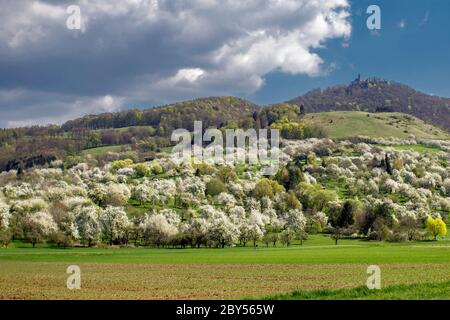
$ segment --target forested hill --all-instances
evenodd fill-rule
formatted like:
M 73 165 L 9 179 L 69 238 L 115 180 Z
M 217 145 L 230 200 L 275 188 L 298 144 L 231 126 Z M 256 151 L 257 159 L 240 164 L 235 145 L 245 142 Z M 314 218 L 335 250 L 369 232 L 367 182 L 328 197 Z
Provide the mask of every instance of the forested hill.
M 412 115 L 424 121 L 435 125 L 445 129 L 448 131 L 450 127 L 450 99 L 428 95 L 417 91 L 405 85 L 374 78 L 363 80 L 359 78 L 347 85 L 339 85 L 325 89 L 316 89 L 294 99 L 288 102 L 304 106 L 307 113 L 325 112 L 332 111 L 357 111 L 380 112 L 399 112 Z
M 412 115 L 430 124 L 436 125 L 449 132 L 450 124 L 450 99 L 434 97 L 416 91 L 404 85 L 373 79 L 362 81 L 358 79 L 347 86 L 338 86 L 324 90 L 315 90 L 289 102 L 263 107 L 242 99 L 233 97 L 213 97 L 181 102 L 164 106 L 142 110 L 134 110 L 85 116 L 68 122 L 63 125 L 38 126 L 0 130 L 0 171 L 20 168 L 28 168 L 71 156 L 79 155 L 83 150 L 112 146 L 131 148 L 144 158 L 150 153 L 173 145 L 171 138 L 172 131 L 182 128 L 192 131 L 195 121 L 202 121 L 204 130 L 211 127 L 222 128 L 279 128 L 284 138 L 295 139 L 330 136 L 337 137 L 361 134 L 366 134 L 368 130 L 347 132 L 345 119 L 353 119 L 352 115 L 341 115 L 337 118 L 329 119 L 330 114 L 315 118 L 311 113 L 340 110 L 346 111 L 350 110 L 372 112 L 378 113 L 379 117 L 373 117 L 369 114 L 359 114 L 364 128 L 374 128 L 369 136 L 378 137 L 388 133 L 397 137 L 414 134 L 419 138 L 446 138 L 447 134 L 413 119 L 389 117 L 389 113 L 396 112 Z M 385 127 L 393 130 L 382 130 L 377 121 L 381 121 Z M 388 113 L 383 117 L 379 113 Z M 354 128 L 353 121 L 349 128 Z M 326 122 L 320 120 L 327 118 Z
M 76 156 L 85 150 L 112 146 L 130 148 L 142 158 L 149 157 L 154 152 L 173 145 L 171 135 L 174 130 L 183 128 L 193 132 L 194 121 L 202 121 L 204 130 L 211 127 L 220 128 L 265 128 L 280 120 L 299 121 L 301 117 L 300 107 L 295 105 L 281 104 L 263 108 L 252 103 L 235 97 L 214 97 L 182 102 L 170 105 L 144 110 L 134 110 L 96 115 L 91 115 L 70 121 L 61 126 L 39 126 L 0 130 L 0 171 L 22 168 L 30 168 L 36 165 L 43 165 L 57 159 L 64 159 L 68 156 Z M 324 136 L 318 131 L 307 130 L 302 126 L 300 136 Z
M 62 126 L 62 130 L 69 131 L 75 129 L 88 129 L 93 130 L 111 128 L 121 128 L 135 126 L 151 126 L 158 130 L 163 131 L 171 130 L 181 128 L 192 130 L 194 121 L 203 121 L 204 127 L 210 127 L 238 126 L 249 127 L 245 124 L 252 118 L 252 114 L 260 108 L 257 105 L 245 100 L 233 97 L 213 97 L 181 102 L 175 104 L 143 110 L 132 110 L 114 113 L 108 113 L 97 115 L 89 115 L 75 120 L 69 121 Z M 159 134 L 165 135 L 164 131 Z
M 289 101 L 286 103 L 304 106 L 303 111 L 310 113 L 337 111 L 397 112 L 408 114 L 449 131 L 450 125 L 450 99 L 428 95 L 417 91 L 405 85 L 374 78 L 363 80 L 359 78 L 347 85 L 339 85 L 325 89 L 316 89 Z M 203 121 L 204 126 L 222 127 L 226 126 L 231 127 L 238 126 L 246 128 L 251 126 L 252 118 L 254 113 L 260 111 L 261 107 L 248 101 L 233 97 L 213 97 L 181 102 L 175 104 L 143 110 L 130 110 L 121 112 L 87 116 L 67 122 L 61 127 L 65 131 L 70 131 L 76 129 L 86 129 L 90 130 L 112 128 L 120 128 L 134 126 L 151 126 L 159 130 L 170 130 L 176 128 L 192 129 L 194 120 Z

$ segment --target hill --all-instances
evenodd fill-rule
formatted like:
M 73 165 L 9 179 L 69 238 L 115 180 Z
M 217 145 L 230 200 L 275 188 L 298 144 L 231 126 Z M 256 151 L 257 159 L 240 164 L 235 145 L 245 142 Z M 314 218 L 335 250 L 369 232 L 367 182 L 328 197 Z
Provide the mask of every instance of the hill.
M 247 128 L 253 127 L 256 121 L 254 117 L 260 107 L 248 101 L 233 97 L 212 97 L 181 102 L 175 104 L 142 110 L 130 110 L 114 113 L 107 113 L 96 115 L 89 115 L 69 121 L 61 126 L 37 126 L 0 130 L 0 171 L 23 168 L 30 168 L 36 165 L 44 165 L 56 159 L 63 159 L 67 156 L 77 156 L 81 151 L 89 149 L 88 154 L 102 153 L 106 151 L 117 150 L 117 147 L 112 149 L 107 146 L 133 145 L 134 149 L 140 148 L 143 154 L 155 151 L 159 148 L 169 147 L 172 143 L 170 139 L 172 131 L 182 128 L 193 131 L 194 121 L 202 121 L 205 129 L 209 127 Z
M 192 130 L 194 121 L 203 121 L 205 127 L 211 126 L 220 127 L 233 124 L 246 127 L 246 123 L 252 116 L 253 112 L 260 108 L 256 105 L 243 99 L 232 97 L 210 97 L 176 103 L 159 107 L 142 110 L 131 110 L 114 113 L 107 113 L 96 115 L 90 115 L 67 122 L 62 127 L 63 131 L 68 131 L 81 128 L 90 130 L 112 128 L 121 128 L 135 126 L 152 126 L 161 131 L 167 131 L 182 128 Z M 165 132 L 161 132 L 163 136 Z
M 304 106 L 307 113 L 335 111 L 397 112 L 412 115 L 426 122 L 440 127 L 448 131 L 450 128 L 450 99 L 428 95 L 417 91 L 405 85 L 374 78 L 363 80 L 359 77 L 348 85 L 339 85 L 325 89 L 316 89 L 287 102 Z
M 324 127 L 327 133 L 330 138 L 340 138 L 358 136 L 365 136 L 377 138 L 389 137 L 406 138 L 412 134 L 418 138 L 425 139 L 446 140 L 450 139 L 450 135 L 443 130 L 428 124 L 421 120 L 412 116 L 400 113 L 376 113 L 341 111 L 334 112 L 312 113 L 304 116 L 303 120 L 307 123 L 312 123 Z
M 347 86 L 338 86 L 324 90 L 315 90 L 289 102 L 263 107 L 246 100 L 234 97 L 212 97 L 186 101 L 164 106 L 141 110 L 134 109 L 120 112 L 86 116 L 69 121 L 62 125 L 37 126 L 0 130 L 0 171 L 24 168 L 48 164 L 56 159 L 65 159 L 69 156 L 75 157 L 81 154 L 103 155 L 109 151 L 126 149 L 138 154 L 143 159 L 151 158 L 154 153 L 172 145 L 171 134 L 174 130 L 182 128 L 193 131 L 194 121 L 202 121 L 204 130 L 209 127 L 224 128 L 267 128 L 274 125 L 281 126 L 282 132 L 297 139 L 326 136 L 323 128 L 327 129 L 329 137 L 336 138 L 363 135 L 373 137 L 390 137 L 405 138 L 412 134 L 419 138 L 430 139 L 450 139 L 445 130 L 449 130 L 450 99 L 428 96 L 403 85 L 377 79 L 361 80 L 359 78 Z M 301 125 L 297 122 L 305 120 Z M 438 125 L 439 129 L 430 124 Z

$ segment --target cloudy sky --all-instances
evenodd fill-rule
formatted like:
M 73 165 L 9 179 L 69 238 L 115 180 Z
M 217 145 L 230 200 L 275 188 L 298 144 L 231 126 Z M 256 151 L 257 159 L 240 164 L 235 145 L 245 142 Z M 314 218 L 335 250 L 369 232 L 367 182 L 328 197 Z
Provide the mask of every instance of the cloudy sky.
M 61 123 L 82 115 L 120 110 L 137 107 L 141 108 L 204 96 L 235 95 L 263 104 L 285 101 L 314 88 L 349 82 L 360 72 L 363 76 L 377 76 L 406 83 L 428 93 L 450 97 L 450 40 L 449 0 L 406 1 L 402 0 L 367 1 L 331 0 L 173 0 L 0 0 L 0 127 L 12 127 L 33 124 Z M 382 29 L 376 32 L 366 29 L 367 7 L 375 2 L 382 8 Z M 70 15 L 66 8 L 76 4 L 81 10 L 81 30 L 69 30 L 66 24 Z

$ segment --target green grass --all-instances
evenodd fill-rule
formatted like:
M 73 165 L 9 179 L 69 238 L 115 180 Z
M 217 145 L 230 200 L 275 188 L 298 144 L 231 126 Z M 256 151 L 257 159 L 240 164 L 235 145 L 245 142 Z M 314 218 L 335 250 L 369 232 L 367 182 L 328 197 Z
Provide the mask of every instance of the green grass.
M 116 145 L 112 146 L 106 146 L 89 149 L 84 150 L 83 149 L 82 154 L 85 155 L 89 154 L 94 156 L 104 154 L 110 152 L 119 152 L 121 151 L 123 147 L 128 146 L 126 145 Z
M 296 291 L 290 294 L 285 294 L 266 297 L 267 300 L 360 300 L 397 300 L 444 299 L 450 299 L 450 281 L 445 282 L 421 283 L 422 284 L 402 285 L 391 286 L 377 290 L 370 290 L 365 286 L 350 289 L 330 290 Z
M 161 148 L 161 153 L 171 154 L 170 153 L 172 152 L 173 148 L 174 147 L 169 146 L 171 147 L 165 147 Z
M 281 263 L 285 264 L 350 263 L 450 263 L 450 241 L 402 243 L 389 243 L 344 239 L 339 241 L 339 245 L 335 246 L 333 240 L 326 235 L 314 235 L 301 246 L 296 241 L 292 247 L 281 247 L 281 243 L 275 248 L 271 247 L 267 248 L 259 243 L 259 249 L 255 250 L 250 246 L 221 249 L 190 249 L 122 248 L 111 249 L 89 248 L 78 248 L 58 249 L 42 244 L 34 249 L 28 244 L 16 241 L 9 249 L 0 249 L 0 262 L 6 260 L 22 261 L 61 262 L 99 262 L 112 263 L 116 262 L 125 263 L 173 263 L 177 264 L 204 263 L 222 264 L 227 263 L 254 263 L 258 264 Z
M 0 249 L 0 299 L 199 299 L 238 299 L 246 297 L 269 297 L 275 299 L 423 299 L 450 299 L 448 284 L 450 280 L 450 241 L 402 243 L 385 243 L 343 239 L 337 247 L 327 235 L 313 235 L 301 247 L 297 241 L 292 247 L 267 248 L 261 244 L 258 251 L 251 247 L 238 247 L 223 249 L 87 248 L 76 248 L 60 249 L 43 244 L 34 249 L 29 244 L 16 241 L 7 249 Z M 367 282 L 367 268 L 370 264 L 381 267 L 382 287 L 387 289 L 378 292 L 369 292 L 361 287 Z M 77 265 L 81 268 L 82 280 L 82 289 L 73 291 L 66 289 L 67 269 L 69 265 Z
M 15 242 L 7 249 L 0 249 L 0 299 L 237 299 L 245 297 L 262 297 L 293 298 L 287 292 L 302 291 L 301 297 L 319 297 L 316 290 L 327 290 L 324 299 L 338 299 L 342 297 L 352 299 L 362 298 L 360 292 L 355 293 L 350 289 L 363 286 L 367 279 L 367 267 L 374 264 L 380 266 L 382 273 L 382 287 L 405 286 L 400 296 L 394 291 L 373 298 L 387 299 L 396 297 L 429 299 L 450 298 L 449 291 L 444 292 L 437 287 L 426 289 L 406 286 L 421 283 L 438 283 L 450 281 L 450 241 L 402 243 L 385 243 L 343 239 L 337 247 L 327 235 L 313 235 L 301 247 L 297 241 L 292 247 L 267 248 L 260 243 L 258 251 L 249 246 L 219 249 L 93 248 L 75 248 L 61 249 L 42 244 L 33 249 L 30 244 Z M 72 291 L 66 288 L 66 268 L 71 265 L 79 265 L 82 273 L 82 290 Z M 366 298 L 372 298 L 368 293 Z
M 401 151 L 414 151 L 423 154 L 439 153 L 439 152 L 443 151 L 443 150 L 437 147 L 430 146 L 419 144 L 415 145 L 404 145 L 384 146 L 381 147 L 385 148 L 392 148 Z
M 414 117 L 400 113 L 384 113 L 350 112 L 339 111 L 341 112 L 333 112 L 315 113 L 307 114 L 304 119 L 306 122 L 318 124 L 324 127 L 331 138 L 341 138 L 357 136 L 406 138 L 413 133 L 417 138 L 430 139 L 446 140 L 450 139 L 450 135 L 442 130 L 426 123 Z

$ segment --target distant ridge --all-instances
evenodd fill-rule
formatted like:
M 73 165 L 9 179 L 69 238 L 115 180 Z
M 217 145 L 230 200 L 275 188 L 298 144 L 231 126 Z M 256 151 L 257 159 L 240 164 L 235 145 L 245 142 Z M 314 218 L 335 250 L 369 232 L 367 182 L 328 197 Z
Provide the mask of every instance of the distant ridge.
M 193 129 L 194 121 L 202 121 L 205 127 L 213 126 L 220 127 L 233 124 L 237 126 L 240 125 L 246 127 L 245 123 L 255 111 L 259 110 L 260 107 L 248 101 L 235 97 L 226 96 L 222 97 L 211 97 L 185 101 L 163 106 L 141 110 L 129 110 L 112 113 L 106 113 L 95 115 L 89 115 L 69 121 L 62 125 L 62 129 L 67 131 L 79 128 L 92 129 L 96 129 L 117 128 L 143 125 L 158 127 L 163 125 L 167 128 L 184 128 L 189 130 Z

